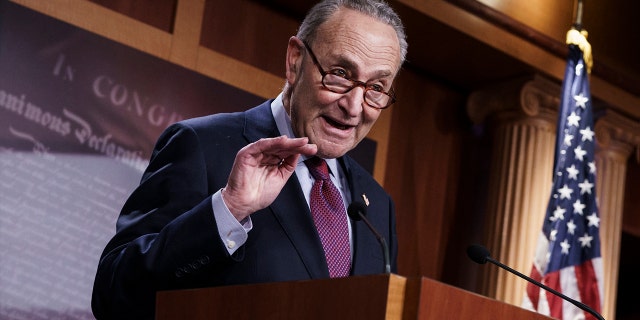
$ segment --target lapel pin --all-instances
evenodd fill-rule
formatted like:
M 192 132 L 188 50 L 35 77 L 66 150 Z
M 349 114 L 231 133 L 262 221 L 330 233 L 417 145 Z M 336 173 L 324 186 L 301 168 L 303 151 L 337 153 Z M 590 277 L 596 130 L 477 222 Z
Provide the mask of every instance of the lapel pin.
M 370 203 L 368 198 L 367 198 L 366 194 L 362 194 L 362 197 L 364 202 L 366 206 L 369 206 Z

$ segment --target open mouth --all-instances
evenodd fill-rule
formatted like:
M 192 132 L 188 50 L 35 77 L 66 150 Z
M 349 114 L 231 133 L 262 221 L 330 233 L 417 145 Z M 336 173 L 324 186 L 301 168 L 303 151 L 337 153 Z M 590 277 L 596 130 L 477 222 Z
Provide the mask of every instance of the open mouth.
M 336 121 L 328 117 L 324 116 L 325 121 L 332 126 L 337 128 L 341 130 L 347 130 L 352 128 L 356 126 L 348 125 L 344 124 Z

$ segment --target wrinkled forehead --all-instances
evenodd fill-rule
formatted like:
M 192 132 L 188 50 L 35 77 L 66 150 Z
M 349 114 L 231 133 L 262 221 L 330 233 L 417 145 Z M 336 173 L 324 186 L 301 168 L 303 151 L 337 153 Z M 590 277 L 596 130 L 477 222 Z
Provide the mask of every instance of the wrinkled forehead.
M 374 18 L 350 9 L 340 9 L 335 13 L 317 29 L 314 39 L 314 51 L 324 56 L 334 56 L 340 59 L 350 59 L 354 63 L 362 64 L 366 66 L 387 69 L 389 73 L 396 74 L 401 62 L 399 40 L 393 27 Z

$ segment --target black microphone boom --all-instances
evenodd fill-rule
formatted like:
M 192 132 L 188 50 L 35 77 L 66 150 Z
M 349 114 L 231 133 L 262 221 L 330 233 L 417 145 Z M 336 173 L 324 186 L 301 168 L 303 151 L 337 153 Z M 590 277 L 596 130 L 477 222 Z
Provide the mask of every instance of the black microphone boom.
M 488 249 L 480 245 L 475 244 L 467 247 L 467 253 L 470 259 L 477 263 L 482 264 L 486 263 L 488 261 L 510 272 L 559 297 L 571 303 L 577 307 L 591 314 L 598 319 L 603 320 L 605 319 L 592 308 L 581 302 L 573 299 L 527 276 L 492 258 Z
M 384 269 L 386 274 L 390 274 L 390 264 L 389 251 L 388 246 L 385 239 L 373 226 L 365 216 L 367 211 L 367 207 L 362 203 L 358 201 L 353 201 L 349 206 L 347 210 L 349 217 L 355 221 L 359 221 L 362 220 L 372 232 L 375 236 L 380 244 L 383 252 L 384 264 L 385 264 Z

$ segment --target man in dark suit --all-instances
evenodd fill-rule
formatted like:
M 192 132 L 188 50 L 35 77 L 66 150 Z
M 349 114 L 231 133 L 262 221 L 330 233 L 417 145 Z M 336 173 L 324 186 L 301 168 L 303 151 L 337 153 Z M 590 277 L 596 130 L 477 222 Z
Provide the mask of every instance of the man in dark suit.
M 124 205 L 117 223 L 117 233 L 107 245 L 100 260 L 94 286 L 92 308 L 97 319 L 153 318 L 156 290 L 349 276 L 384 272 L 383 255 L 375 237 L 363 224 L 350 221 L 345 212 L 346 204 L 356 201 L 366 202 L 368 219 L 387 240 L 391 249 L 392 271 L 396 270 L 397 244 L 393 201 L 367 172 L 345 154 L 364 138 L 382 111 L 394 102 L 392 83 L 404 60 L 407 46 L 401 21 L 388 5 L 374 0 L 329 0 L 316 5 L 305 18 L 297 35 L 289 39 L 286 57 L 286 83 L 282 93 L 275 99 L 242 113 L 220 114 L 187 120 L 171 126 L 159 138 L 140 184 Z M 326 236 L 316 219 L 314 205 L 321 192 L 314 191 L 319 180 L 309 163 L 327 163 L 332 187 L 340 202 L 332 216 L 343 227 L 336 238 Z

